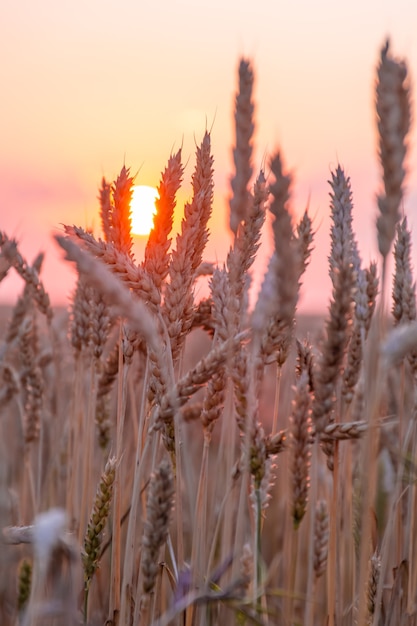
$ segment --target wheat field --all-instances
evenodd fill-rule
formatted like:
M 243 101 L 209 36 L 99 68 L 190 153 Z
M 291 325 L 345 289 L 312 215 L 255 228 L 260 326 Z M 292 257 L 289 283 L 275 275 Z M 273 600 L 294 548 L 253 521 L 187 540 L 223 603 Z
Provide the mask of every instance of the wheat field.
M 79 226 L 67 225 L 57 242 L 78 273 L 69 311 L 53 309 L 42 281 L 42 254 L 29 264 L 21 255 L 18 242 L 0 230 L 0 280 L 13 271 L 22 277 L 22 293 L 13 307 L 2 310 L 0 354 L 0 621 L 2 625 L 210 626 L 237 625 L 417 625 L 417 500 L 416 496 L 417 398 L 417 340 L 416 297 L 404 196 L 410 127 L 411 85 L 406 61 L 397 59 L 385 43 L 376 69 L 375 110 L 381 178 L 374 212 L 379 258 L 365 266 L 355 237 L 352 186 L 342 163 L 330 175 L 331 252 L 328 260 L 332 289 L 325 318 L 298 316 L 297 303 L 305 269 L 314 251 L 315 225 L 307 210 L 297 223 L 291 213 L 292 181 L 281 150 L 272 154 L 265 171 L 254 172 L 254 68 L 248 59 L 240 59 L 237 81 L 229 224 L 234 240 L 224 262 L 214 265 L 205 259 L 214 194 L 212 141 L 207 130 L 196 149 L 190 201 L 185 204 L 180 233 L 172 235 L 173 215 L 184 172 L 181 150 L 171 154 L 160 178 L 156 213 L 142 262 L 136 262 L 132 250 L 130 203 L 134 179 L 125 165 L 114 183 L 103 179 L 99 187 L 100 238 Z M 271 214 L 274 250 L 255 304 L 249 307 L 251 275 L 267 213 Z M 196 284 L 203 279 L 210 295 L 198 300 Z

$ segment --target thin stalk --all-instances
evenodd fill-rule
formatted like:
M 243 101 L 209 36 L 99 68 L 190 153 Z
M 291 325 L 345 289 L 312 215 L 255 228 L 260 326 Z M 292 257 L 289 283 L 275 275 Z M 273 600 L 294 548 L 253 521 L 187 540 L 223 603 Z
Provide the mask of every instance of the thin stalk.
M 198 488 L 197 493 L 194 521 L 191 563 L 191 570 L 196 578 L 195 582 L 199 588 L 203 581 L 203 574 L 206 564 L 207 521 L 207 489 L 208 461 L 210 445 L 209 437 L 204 437 L 203 451 Z
M 89 585 L 85 587 L 84 593 L 83 610 L 84 624 L 88 624 L 88 602 L 90 585 Z
M 82 374 L 83 372 L 82 361 L 79 354 L 75 364 L 74 397 L 72 404 L 68 437 L 67 454 L 69 473 L 69 481 L 67 487 L 66 507 L 69 512 L 70 522 L 79 526 L 79 506 L 78 495 L 79 491 L 78 487 L 79 483 L 80 461 L 80 446 L 76 446 L 75 442 L 83 441 L 83 427 L 81 406 L 82 402 Z
M 29 499 L 31 506 L 31 514 L 26 509 L 24 519 L 28 520 L 33 518 L 36 514 L 36 507 L 35 482 L 33 474 L 33 470 L 31 460 L 31 452 L 32 448 L 31 445 L 25 444 L 24 461 L 25 472 L 24 473 L 22 494 L 22 502 L 25 506 L 28 501 L 28 491 L 29 493 Z
M 415 534 L 415 525 L 417 501 L 416 494 L 416 484 L 415 479 L 410 486 L 408 507 L 409 505 L 410 514 L 407 521 L 407 534 L 406 534 L 408 546 L 408 561 L 410 570 L 409 575 L 408 604 L 407 611 L 410 615 L 414 609 L 413 604 L 414 600 L 413 593 L 416 588 L 417 578 L 417 570 L 415 556 L 415 549 L 416 543 Z M 414 434 L 412 438 L 412 449 L 411 458 L 415 459 L 417 454 L 417 444 L 415 432 L 415 428 L 417 409 L 417 407 L 415 403 L 412 419 Z
M 334 626 L 335 622 L 336 608 L 336 574 L 337 552 L 337 511 L 338 489 L 339 459 L 339 453 L 338 442 L 335 440 L 334 453 L 333 486 L 331 503 L 330 518 L 329 552 L 328 555 L 328 622 L 329 626 Z
M 308 560 L 308 568 L 307 585 L 305 615 L 304 620 L 305 626 L 313 626 L 314 622 L 314 615 L 315 579 L 313 566 L 314 562 L 314 534 L 315 512 L 315 506 L 317 501 L 318 489 L 318 473 L 317 469 L 318 455 L 318 443 L 316 437 L 313 444 L 311 462 L 311 483 L 310 492 L 309 515 Z
M 122 442 L 126 403 L 126 383 L 128 368 L 124 363 L 122 345 L 122 325 L 120 329 L 119 352 L 119 369 L 116 426 L 116 457 L 118 461 L 115 474 L 113 504 L 114 508 L 113 514 L 112 535 L 111 581 L 111 591 L 109 605 L 109 618 L 117 626 L 119 622 L 119 617 L 121 594 L 121 498 L 121 461 L 123 450 L 123 440 Z
M 379 313 L 378 326 L 374 328 L 374 332 L 369 341 L 370 346 L 365 364 L 365 372 L 368 389 L 366 410 L 369 416 L 369 428 L 366 433 L 364 440 L 362 466 L 364 470 L 362 483 L 364 488 L 363 506 L 361 524 L 361 536 L 359 566 L 358 587 L 359 593 L 358 626 L 365 626 L 367 617 L 367 607 L 366 586 L 368 578 L 368 565 L 370 556 L 371 530 L 371 517 L 370 512 L 374 502 L 376 488 L 377 470 L 378 431 L 376 425 L 379 416 L 382 374 L 379 356 L 376 351 L 385 323 L 383 312 L 383 300 Z M 381 566 L 381 579 L 385 572 Z
M 296 582 L 297 570 L 299 547 L 299 530 L 293 526 L 291 532 L 291 550 L 290 573 L 289 601 L 289 623 L 292 624 L 294 619 L 293 613 L 294 611 L 294 600 L 296 593 L 295 589 L 296 587 Z
M 184 554 L 183 531 L 183 513 L 182 490 L 182 453 L 181 449 L 182 445 L 181 438 L 181 429 L 178 417 L 178 415 L 174 417 L 175 439 L 176 473 L 175 471 L 176 499 L 177 534 L 177 559 L 180 572 L 184 567 Z
M 236 528 L 233 553 L 236 555 L 241 553 L 244 542 L 245 533 L 247 532 L 246 527 L 248 500 L 249 481 L 250 477 L 246 467 L 243 467 L 241 471 L 240 489 L 238 507 L 236 519 Z M 234 559 L 232 566 L 232 576 L 234 580 L 237 577 L 239 573 L 240 564 L 238 559 Z
M 235 447 L 235 442 L 234 437 L 236 430 L 236 424 L 234 418 L 234 413 L 233 390 L 229 388 L 229 393 L 227 393 L 226 404 L 222 423 L 221 438 L 218 453 L 217 462 L 217 466 L 222 475 L 230 477 L 232 473 L 233 459 L 233 451 Z M 225 513 L 223 519 L 223 528 L 221 544 L 221 562 L 225 562 L 229 555 L 230 550 L 235 532 L 233 525 L 235 514 L 236 503 L 232 496 L 225 503 Z M 219 483 L 219 487 L 223 486 Z
M 217 546 L 217 541 L 221 526 L 223 520 L 222 520 L 226 506 L 226 504 L 229 500 L 234 484 L 233 479 L 229 476 L 228 485 L 219 509 L 218 513 L 216 526 L 213 535 L 211 542 L 211 547 L 207 566 L 206 575 L 207 580 L 210 575 L 212 568 L 215 554 Z
M 136 538 L 138 507 L 140 498 L 140 478 L 141 474 L 140 469 L 143 457 L 142 448 L 142 432 L 146 407 L 146 402 L 147 384 L 149 372 L 149 359 L 147 356 L 142 391 L 140 407 L 139 427 L 137 430 L 137 438 L 135 458 L 134 474 L 130 509 L 127 534 L 125 548 L 125 554 L 123 570 L 120 618 L 120 623 L 124 624 L 128 622 L 128 616 L 131 608 L 127 606 L 128 590 L 132 589 L 133 577 L 133 570 L 136 551 Z
M 262 499 L 260 487 L 254 489 L 255 495 L 255 517 L 254 540 L 254 571 L 253 594 L 253 605 L 255 610 L 259 609 L 258 600 L 260 593 L 260 585 L 262 577 L 261 550 L 261 526 L 262 504 Z
M 86 419 L 86 430 L 85 443 L 83 446 L 83 475 L 82 494 L 78 533 L 78 540 L 81 545 L 82 543 L 86 525 L 88 523 L 89 505 L 92 499 L 92 481 L 90 480 L 93 455 L 95 399 L 96 394 L 95 359 L 92 359 L 90 366 L 90 378 L 87 414 Z

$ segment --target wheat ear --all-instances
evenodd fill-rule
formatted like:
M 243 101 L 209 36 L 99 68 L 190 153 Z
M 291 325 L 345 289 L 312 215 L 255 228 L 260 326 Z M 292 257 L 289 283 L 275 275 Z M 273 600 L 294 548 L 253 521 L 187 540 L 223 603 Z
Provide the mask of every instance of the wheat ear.
M 407 149 L 406 139 L 410 125 L 410 98 L 407 77 L 407 68 L 405 62 L 394 59 L 390 53 L 388 40 L 381 51 L 377 75 L 376 98 L 376 108 L 379 138 L 379 154 L 383 175 L 383 190 L 378 197 L 378 206 L 380 214 L 377 219 L 378 246 L 385 262 L 395 235 L 395 227 L 400 218 L 399 210 L 403 194 L 403 184 L 405 176 L 405 169 L 404 165 Z
M 239 224 L 246 218 L 249 201 L 249 194 L 248 187 L 252 172 L 251 158 L 252 154 L 252 138 L 254 130 L 254 123 L 253 119 L 254 105 L 252 99 L 252 94 L 254 77 L 250 62 L 242 58 L 239 64 L 239 82 L 238 93 L 236 97 L 235 118 L 236 145 L 233 151 L 233 155 L 235 166 L 235 174 L 231 181 L 232 195 L 230 202 L 230 229 L 236 234 Z
M 167 166 L 162 174 L 160 183 L 158 187 L 158 197 L 155 202 L 156 209 L 156 213 L 153 220 L 153 227 L 150 233 L 145 250 L 145 256 L 143 264 L 144 269 L 149 273 L 158 289 L 161 289 L 162 284 L 166 277 L 168 272 L 170 259 L 168 252 L 170 246 L 171 240 L 169 236 L 171 232 L 173 223 L 174 211 L 176 204 L 176 194 L 181 185 L 183 173 L 183 167 L 181 161 L 181 149 L 177 153 L 169 158 Z
M 171 465 L 168 461 L 163 460 L 155 471 L 151 478 L 147 501 L 146 516 L 142 542 L 141 567 L 141 602 L 143 611 L 147 611 L 150 595 L 154 589 L 159 565 L 158 562 L 160 550 L 167 541 L 175 491 Z
M 82 559 L 84 568 L 84 580 L 85 598 L 84 609 L 85 619 L 87 619 L 88 601 L 88 594 L 93 577 L 99 566 L 102 537 L 103 532 L 109 516 L 116 470 L 116 457 L 111 457 L 107 462 L 99 483 L 84 539 Z

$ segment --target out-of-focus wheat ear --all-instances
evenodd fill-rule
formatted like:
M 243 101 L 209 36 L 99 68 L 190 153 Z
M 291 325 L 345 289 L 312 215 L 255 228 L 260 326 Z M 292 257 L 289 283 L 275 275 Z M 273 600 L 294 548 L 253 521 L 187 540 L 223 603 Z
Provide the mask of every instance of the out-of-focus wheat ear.
M 171 518 L 175 491 L 171 465 L 168 461 L 163 460 L 152 475 L 150 481 L 146 511 L 146 518 L 142 541 L 141 567 L 142 583 L 142 592 L 147 596 L 152 593 L 155 585 L 159 562 L 159 552 L 167 540 Z
M 73 242 L 75 242 L 81 247 L 91 253 L 95 258 L 99 259 L 124 283 L 143 301 L 155 310 L 159 308 L 161 295 L 151 278 L 141 265 L 137 266 L 132 258 L 124 253 L 120 252 L 112 242 L 105 242 L 101 240 L 96 240 L 92 234 L 79 227 L 64 225 L 65 232 Z
M 6 277 L 11 267 L 11 263 L 7 259 L 3 253 L 4 252 L 0 252 L 0 283 Z
M 227 290 L 227 312 L 226 316 L 228 331 L 232 335 L 247 326 L 247 316 L 249 301 L 248 295 L 251 279 L 249 271 L 254 262 L 259 245 L 262 227 L 265 220 L 265 205 L 268 193 L 264 174 L 261 170 L 256 180 L 253 191 L 253 195 L 250 195 L 247 213 L 244 221 L 240 224 L 233 244 L 227 256 L 228 283 Z
M 123 165 L 120 173 L 112 187 L 114 207 L 112 213 L 112 240 L 116 248 L 121 252 L 129 256 L 132 256 L 131 250 L 132 246 L 131 225 L 131 206 L 133 179 L 130 175 L 130 170 Z
M 380 576 L 381 566 L 381 559 L 380 554 L 374 553 L 370 559 L 369 564 L 369 576 L 367 586 L 367 597 L 368 619 L 367 623 L 371 624 L 373 616 L 375 612 L 375 602 L 376 604 L 378 585 Z
M 377 262 L 370 262 L 369 268 L 365 268 L 366 277 L 367 281 L 367 287 L 368 309 L 365 324 L 366 335 L 370 328 L 372 319 L 376 306 L 376 299 L 378 294 L 379 284 L 379 280 L 377 272 Z
M 381 51 L 380 62 L 377 71 L 376 98 L 376 109 L 379 138 L 379 156 L 382 168 L 383 188 L 377 199 L 380 214 L 377 219 L 378 245 L 381 254 L 385 260 L 388 254 L 395 235 L 395 227 L 400 218 L 400 207 L 404 192 L 403 187 L 405 175 L 405 161 L 407 150 L 407 136 L 411 120 L 409 82 L 407 76 L 407 67 L 405 62 L 394 59 L 390 52 L 388 40 Z
M 291 217 L 288 206 L 290 195 L 291 176 L 283 172 L 281 155 L 278 151 L 271 161 L 271 169 L 275 179 L 270 185 L 272 200 L 269 207 L 274 219 L 272 224 L 275 250 L 271 257 L 267 271 L 252 316 L 252 323 L 259 346 L 256 363 L 257 393 L 259 389 L 265 365 L 275 361 L 280 369 L 286 361 L 293 336 L 295 313 L 299 291 L 303 252 L 298 239 L 294 236 Z M 274 411 L 273 427 L 276 426 L 277 410 Z
M 287 449 L 287 430 L 282 430 L 274 434 L 270 434 L 266 436 L 265 443 L 266 454 L 267 458 L 278 454 Z
M 20 563 L 18 569 L 18 584 L 17 607 L 18 611 L 20 612 L 24 611 L 30 596 L 31 585 L 32 581 L 32 562 L 27 559 L 23 559 Z
M 297 339 L 296 342 L 297 355 L 296 358 L 296 375 L 299 379 L 302 376 L 303 372 L 307 372 L 308 376 L 308 384 L 310 393 L 314 391 L 314 381 L 313 377 L 314 365 L 314 358 L 312 346 L 310 342 L 306 338 L 302 342 Z
M 329 518 L 327 502 L 323 500 L 319 500 L 316 505 L 315 511 L 314 532 L 314 554 L 313 567 L 316 578 L 318 578 L 324 574 L 327 565 L 328 551 L 329 527 Z
M 81 249 L 72 241 L 66 237 L 57 236 L 56 240 L 66 253 L 66 259 L 75 262 L 80 273 L 87 277 L 91 286 L 102 292 L 104 296 L 116 315 L 120 315 L 128 320 L 132 328 L 142 336 L 151 350 L 159 351 L 159 335 L 155 318 L 145 304 L 133 298 L 126 286 L 119 280 L 100 262 Z
M 78 276 L 76 288 L 72 298 L 70 310 L 69 338 L 76 355 L 78 355 L 84 350 L 88 349 L 90 340 L 90 307 L 92 290 L 88 283 L 87 277 Z
M 29 290 L 26 285 L 22 294 L 18 299 L 13 309 L 12 316 L 7 329 L 6 340 L 7 344 L 13 343 L 19 334 L 20 328 L 26 317 L 31 310 L 33 310 L 33 300 Z
M 310 261 L 311 254 L 313 249 L 312 245 L 314 238 L 313 224 L 307 210 L 306 210 L 296 227 L 296 238 L 299 246 L 300 268 L 300 278 L 305 272 Z
M 7 261 L 18 273 L 30 288 L 35 302 L 39 310 L 46 316 L 48 323 L 52 322 L 53 312 L 50 302 L 49 296 L 46 291 L 42 282 L 39 277 L 39 273 L 35 267 L 29 265 L 19 252 L 16 241 L 9 239 L 5 233 L 0 230 L 0 248 L 3 255 Z
M 283 326 L 292 329 L 298 296 L 298 282 L 300 274 L 300 254 L 299 247 L 293 235 L 292 221 L 288 206 L 288 202 L 290 195 L 291 175 L 283 173 L 282 158 L 279 152 L 271 159 L 271 171 L 275 178 L 270 185 L 270 191 L 272 195 L 272 201 L 270 205 L 270 210 L 274 217 L 272 225 L 273 231 L 276 260 L 274 268 L 276 272 L 277 300 L 274 315 L 279 317 Z
M 20 389 L 20 382 L 19 377 L 16 371 L 7 363 L 1 363 L 0 366 L 0 406 L 3 408 L 19 393 Z
M 112 237 L 113 210 L 114 208 L 111 195 L 112 191 L 111 183 L 110 185 L 103 176 L 98 198 L 100 207 L 100 215 L 103 233 L 106 242 L 112 242 Z
M 248 593 L 251 581 L 253 577 L 254 560 L 252 547 L 251 547 L 250 543 L 245 543 L 242 550 L 242 555 L 240 559 L 240 572 L 242 583 L 242 591 L 245 595 Z
M 113 486 L 115 478 L 116 466 L 116 457 L 110 457 L 107 462 L 99 482 L 96 493 L 93 506 L 88 523 L 86 532 L 84 537 L 82 559 L 84 570 L 84 579 L 85 591 L 88 592 L 93 577 L 99 566 L 100 555 L 102 539 L 102 534 L 106 525 L 109 516 L 113 492 Z
M 227 378 L 226 367 L 219 367 L 219 368 L 208 382 L 201 412 L 201 420 L 203 425 L 205 438 L 211 439 L 210 438 L 215 425 L 221 414 L 224 404 L 226 390 Z
M 308 384 L 308 376 L 307 371 L 304 371 L 297 383 L 295 394 L 292 405 L 291 417 L 290 444 L 292 459 L 292 512 L 294 528 L 298 528 L 305 514 L 307 507 L 308 496 L 310 481 L 310 473 L 311 451 L 312 429 L 310 411 L 311 399 Z
M 112 320 L 109 307 L 107 302 L 100 291 L 96 289 L 92 289 L 92 294 L 90 312 L 90 347 L 93 358 L 97 361 L 101 358 L 112 326 Z
M 154 281 L 157 288 L 161 289 L 162 284 L 168 273 L 170 258 L 168 251 L 171 243 L 169 236 L 171 232 L 176 204 L 176 194 L 181 185 L 184 169 L 181 160 L 181 149 L 174 154 L 170 156 L 167 166 L 161 176 L 161 180 L 158 187 L 158 196 L 155 202 L 156 212 L 153 219 L 153 227 L 150 233 L 145 250 L 143 266 L 145 270 L 149 273 Z
M 369 313 L 367 289 L 368 283 L 365 270 L 358 269 L 357 273 L 356 286 L 354 294 L 354 315 L 353 328 L 348 348 L 346 364 L 343 374 L 342 394 L 347 404 L 350 404 L 353 398 L 355 387 L 358 381 L 363 357 L 363 351 L 366 333 L 366 324 L 368 320 Z
M 239 65 L 239 83 L 235 109 L 235 122 L 236 144 L 233 150 L 233 156 L 235 167 L 235 173 L 231 181 L 232 195 L 230 202 L 230 228 L 235 235 L 239 225 L 246 217 L 250 196 L 248 187 L 252 174 L 252 167 L 251 160 L 253 147 L 252 140 L 254 129 L 254 105 L 252 96 L 254 77 L 250 62 L 245 59 L 241 59 Z
M 395 271 L 394 274 L 392 294 L 393 299 L 392 312 L 395 325 L 412 321 L 416 319 L 416 292 L 415 283 L 413 277 L 411 262 L 411 234 L 407 226 L 407 220 L 405 217 L 401 223 L 397 225 L 397 235 L 394 246 Z
M 19 351 L 23 373 L 21 379 L 22 386 L 25 397 L 24 407 L 25 413 L 24 431 L 25 441 L 28 444 L 38 439 L 39 435 L 42 410 L 43 405 L 44 385 L 41 371 L 38 362 L 39 350 L 38 345 L 36 324 L 33 315 L 26 318 L 24 323 L 22 324 L 19 336 Z
M 12 316 L 8 326 L 6 337 L 6 341 L 9 345 L 15 340 L 19 333 L 20 326 L 26 316 L 33 307 L 32 289 L 31 284 L 25 282 L 23 292 L 19 297 L 13 309 Z M 39 274 L 41 270 L 44 258 L 44 253 L 39 253 L 32 264 L 32 269 Z
M 79 550 L 73 539 L 66 531 L 68 520 L 65 512 L 60 509 L 51 509 L 36 516 L 34 525 L 31 529 L 34 552 L 34 560 L 31 592 L 22 624 L 28 626 L 34 624 L 47 623 L 50 619 L 52 611 L 57 623 L 74 624 L 78 622 L 78 601 L 77 597 L 79 565 Z M 51 602 L 53 598 L 53 607 L 51 612 Z
M 214 323 L 212 317 L 212 312 L 213 302 L 211 297 L 201 299 L 199 302 L 194 308 L 191 329 L 200 327 L 208 333 L 208 335 L 212 336 L 215 330 Z
M 117 343 L 110 353 L 103 365 L 97 385 L 97 397 L 95 421 L 96 421 L 98 433 L 98 440 L 100 448 L 104 450 L 106 449 L 110 440 L 110 422 L 109 417 L 110 413 L 109 409 L 110 397 L 110 393 L 117 377 L 119 366 L 119 347 Z
M 397 225 L 397 235 L 394 246 L 394 250 L 395 268 L 392 293 L 393 301 L 392 312 L 394 319 L 394 325 L 406 324 L 415 321 L 417 316 L 416 309 L 416 287 L 413 276 L 413 271 L 411 261 L 411 234 L 407 225 L 407 220 L 405 217 L 402 222 Z M 413 373 L 415 376 L 417 372 L 417 350 L 411 350 L 408 355 L 408 359 Z

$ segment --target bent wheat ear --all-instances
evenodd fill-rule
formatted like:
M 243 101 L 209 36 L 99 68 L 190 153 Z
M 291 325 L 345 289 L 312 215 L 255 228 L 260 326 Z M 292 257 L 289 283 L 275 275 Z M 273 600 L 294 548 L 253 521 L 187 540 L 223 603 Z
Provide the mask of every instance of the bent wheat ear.
M 116 313 L 128 319 L 132 328 L 142 335 L 150 348 L 157 351 L 159 348 L 157 339 L 159 336 L 156 321 L 146 306 L 138 300 L 133 298 L 128 289 L 101 263 L 82 250 L 68 238 L 57 236 L 56 240 L 66 253 L 66 259 L 75 262 L 80 273 L 87 277 L 90 284 L 103 294 Z

